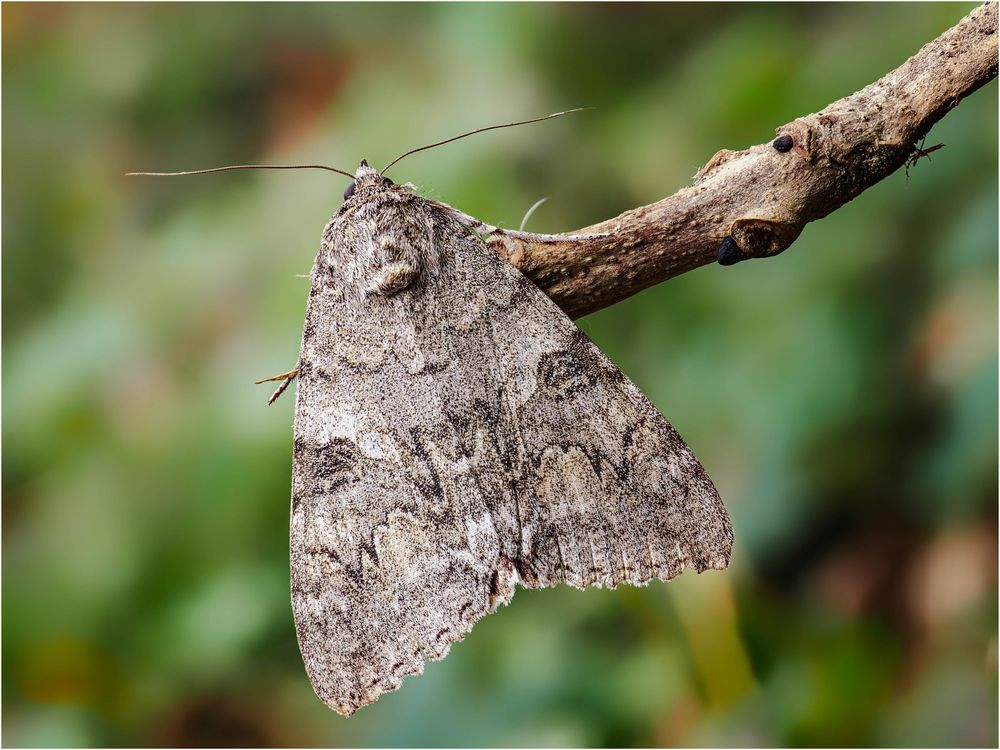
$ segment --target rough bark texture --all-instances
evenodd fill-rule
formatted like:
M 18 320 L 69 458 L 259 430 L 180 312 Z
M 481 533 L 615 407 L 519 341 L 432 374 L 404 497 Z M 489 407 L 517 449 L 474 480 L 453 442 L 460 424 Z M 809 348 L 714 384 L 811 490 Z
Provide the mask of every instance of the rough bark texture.
M 776 129 L 779 139 L 741 151 L 720 150 L 697 174 L 692 185 L 656 203 L 626 212 L 613 219 L 560 236 L 497 231 L 489 237 L 490 247 L 521 270 L 572 317 L 579 317 L 613 304 L 652 285 L 705 264 L 774 256 L 789 247 L 807 223 L 824 217 L 906 164 L 929 129 L 961 100 L 997 76 L 997 5 L 987 2 L 923 48 L 901 66 L 860 91 Z

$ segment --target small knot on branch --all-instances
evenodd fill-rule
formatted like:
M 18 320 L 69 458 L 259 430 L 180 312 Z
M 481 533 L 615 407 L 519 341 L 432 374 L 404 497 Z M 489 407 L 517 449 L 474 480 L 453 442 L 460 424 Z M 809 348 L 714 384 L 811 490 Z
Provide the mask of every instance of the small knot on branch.
M 738 219 L 732 223 L 729 236 L 746 258 L 754 258 L 771 257 L 778 254 L 791 245 L 801 232 L 802 226 L 761 219 Z

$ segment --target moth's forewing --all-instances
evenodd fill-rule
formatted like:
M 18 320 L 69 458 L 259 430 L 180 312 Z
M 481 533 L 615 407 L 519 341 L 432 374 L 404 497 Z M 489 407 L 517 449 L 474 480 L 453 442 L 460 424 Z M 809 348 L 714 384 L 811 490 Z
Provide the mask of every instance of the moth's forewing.
M 639 584 L 673 577 L 685 569 L 726 568 L 733 535 L 728 516 L 710 480 L 679 436 L 639 391 L 542 292 L 462 227 L 447 208 L 396 188 L 337 220 L 328 229 L 314 270 L 302 346 L 296 410 L 291 546 L 293 603 L 300 648 L 317 694 L 331 707 L 346 715 L 399 685 L 404 675 L 422 672 L 424 660 L 442 658 L 481 616 L 511 599 L 516 581 L 526 586 Z M 407 287 L 372 293 L 372 281 L 399 257 L 418 268 Z M 392 244 L 415 243 L 409 254 Z

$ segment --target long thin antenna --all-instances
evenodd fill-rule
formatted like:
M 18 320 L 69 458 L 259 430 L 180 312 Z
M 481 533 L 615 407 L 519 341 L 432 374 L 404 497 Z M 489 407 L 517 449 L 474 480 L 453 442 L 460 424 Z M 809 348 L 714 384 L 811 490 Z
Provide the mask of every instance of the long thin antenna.
M 589 109 L 595 109 L 592 107 L 580 107 L 551 114 L 547 116 L 516 122 L 485 127 L 470 131 L 435 143 L 410 150 L 395 159 L 383 168 L 379 173 L 383 174 L 391 167 L 407 156 L 422 151 L 446 144 L 459 139 L 476 134 L 491 130 L 506 128 L 538 122 L 558 117 L 564 115 Z
M 354 175 L 346 171 L 325 165 L 311 164 L 309 165 L 236 165 L 190 171 L 170 172 L 134 172 L 126 173 L 126 176 L 183 176 L 244 169 L 321 169 L 335 172 L 353 179 Z

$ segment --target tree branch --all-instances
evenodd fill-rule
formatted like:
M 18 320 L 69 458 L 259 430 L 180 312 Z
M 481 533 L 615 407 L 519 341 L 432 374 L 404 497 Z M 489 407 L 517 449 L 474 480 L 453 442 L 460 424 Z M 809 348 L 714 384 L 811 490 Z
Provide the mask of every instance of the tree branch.
M 727 265 L 748 258 L 772 257 L 789 247 L 807 223 L 824 217 L 904 165 L 916 154 L 916 145 L 938 120 L 968 95 L 997 76 L 997 5 L 990 1 L 924 47 L 900 67 L 860 91 L 776 129 L 777 140 L 741 151 L 720 150 L 697 174 L 692 185 L 656 203 L 631 210 L 615 218 L 565 235 L 539 235 L 498 230 L 487 240 L 493 249 L 527 275 L 572 317 L 579 317 L 610 305 L 659 282 L 716 261 Z

